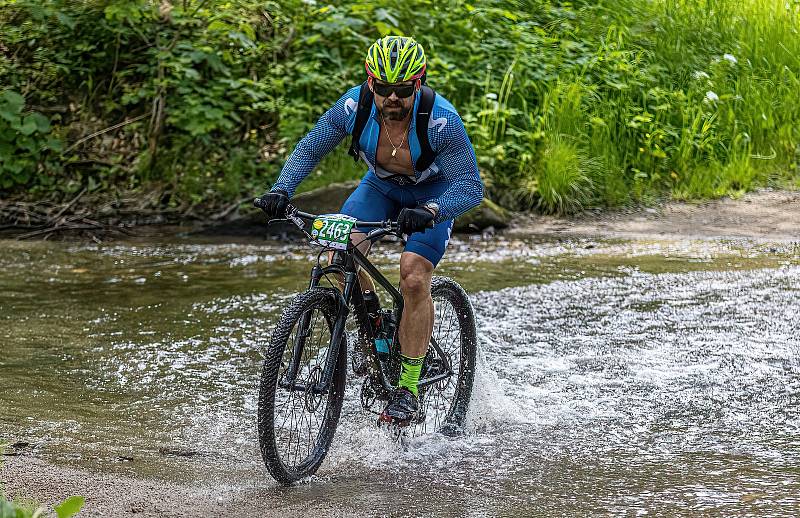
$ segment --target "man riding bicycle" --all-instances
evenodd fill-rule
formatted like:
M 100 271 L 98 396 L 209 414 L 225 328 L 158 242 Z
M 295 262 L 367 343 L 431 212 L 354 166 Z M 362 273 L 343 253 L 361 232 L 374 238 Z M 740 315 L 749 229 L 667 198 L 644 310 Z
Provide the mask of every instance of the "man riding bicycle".
M 424 48 L 412 38 L 388 36 L 376 41 L 368 50 L 366 59 L 367 85 L 373 101 L 365 106 L 361 86 L 352 87 L 321 117 L 315 126 L 298 144 L 286 162 L 277 181 L 261 199 L 262 208 L 271 216 L 282 217 L 296 188 L 326 154 L 332 151 L 347 134 L 360 135 L 351 148 L 368 165 L 368 172 L 342 207 L 341 212 L 362 221 L 376 221 L 397 218 L 400 232 L 409 236 L 400 260 L 400 287 L 404 304 L 398 335 L 401 353 L 401 371 L 398 385 L 378 421 L 405 426 L 414 418 L 419 408 L 417 384 L 433 329 L 434 309 L 431 294 L 432 272 L 443 256 L 451 232 L 454 218 L 479 204 L 483 196 L 483 185 L 479 175 L 474 150 L 459 116 L 451 104 L 439 94 L 435 95 L 430 113 L 425 113 L 428 123 L 421 142 L 417 128 L 426 66 Z M 375 291 L 371 279 L 364 273 L 360 278 L 362 289 Z M 364 233 L 353 233 L 352 242 L 361 243 Z M 434 156 L 432 162 L 424 157 L 430 150 Z M 359 106 L 365 115 L 358 119 Z

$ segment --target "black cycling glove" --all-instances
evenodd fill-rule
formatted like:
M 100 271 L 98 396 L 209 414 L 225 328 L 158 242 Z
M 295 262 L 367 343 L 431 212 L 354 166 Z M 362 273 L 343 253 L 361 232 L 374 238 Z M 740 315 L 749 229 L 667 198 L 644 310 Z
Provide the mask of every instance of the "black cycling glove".
M 289 203 L 288 192 L 278 189 L 277 190 L 271 191 L 256 199 L 255 205 L 263 210 L 268 216 L 276 218 L 278 217 L 282 218 L 285 217 L 286 209 Z
M 403 208 L 400 212 L 397 220 L 400 233 L 409 235 L 415 232 L 421 232 L 427 229 L 434 220 L 434 216 L 432 212 L 425 208 L 418 207 L 413 209 L 407 208 Z

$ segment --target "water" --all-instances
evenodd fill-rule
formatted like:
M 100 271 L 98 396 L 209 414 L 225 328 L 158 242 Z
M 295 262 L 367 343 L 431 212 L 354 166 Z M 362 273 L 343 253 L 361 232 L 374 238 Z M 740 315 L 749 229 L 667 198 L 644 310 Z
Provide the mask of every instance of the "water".
M 638 242 L 546 239 L 512 236 L 492 242 L 456 239 L 441 269 L 470 290 L 479 322 L 480 358 L 467 436 L 455 439 L 431 435 L 396 444 L 372 426 L 373 417 L 359 409 L 357 379 L 348 386 L 342 420 L 330 454 L 311 483 L 290 489 L 276 488 L 261 463 L 255 431 L 256 395 L 262 348 L 282 307 L 304 284 L 314 255 L 302 245 L 197 242 L 120 244 L 107 246 L 4 242 L 0 248 L 0 440 L 19 444 L 11 450 L 49 463 L 233 492 L 243 499 L 278 498 L 288 506 L 320 501 L 355 514 L 394 509 L 400 494 L 408 514 L 474 515 L 693 513 L 796 515 L 800 510 L 800 347 L 798 322 L 800 267 L 796 248 L 739 242 Z M 377 258 L 395 280 L 398 250 L 389 244 Z

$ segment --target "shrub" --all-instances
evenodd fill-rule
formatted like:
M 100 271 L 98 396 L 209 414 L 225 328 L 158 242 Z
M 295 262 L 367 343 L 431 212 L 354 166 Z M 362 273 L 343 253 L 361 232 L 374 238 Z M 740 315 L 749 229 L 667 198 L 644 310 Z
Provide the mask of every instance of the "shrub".
M 800 3 L 796 0 L 684 0 L 546 2 L 542 0 L 464 2 L 405 1 L 388 9 L 378 2 L 345 1 L 331 5 L 309 1 L 127 0 L 118 2 L 54 0 L 0 0 L 0 183 L 5 191 L 37 196 L 89 186 L 103 190 L 157 183 L 169 186 L 176 195 L 200 203 L 215 197 L 229 198 L 266 187 L 297 140 L 347 87 L 363 81 L 363 53 L 373 39 L 386 34 L 414 34 L 425 46 L 429 59 L 429 83 L 457 107 L 473 141 L 489 195 L 509 205 L 571 211 L 584 204 L 615 205 L 662 196 L 717 196 L 780 181 L 796 182 L 800 142 L 800 61 Z M 325 163 L 325 175 L 340 179 L 361 174 L 340 155 Z M 541 200 L 541 178 L 563 178 L 567 170 L 571 179 L 559 196 Z M 555 156 L 581 161 L 580 167 L 552 164 Z

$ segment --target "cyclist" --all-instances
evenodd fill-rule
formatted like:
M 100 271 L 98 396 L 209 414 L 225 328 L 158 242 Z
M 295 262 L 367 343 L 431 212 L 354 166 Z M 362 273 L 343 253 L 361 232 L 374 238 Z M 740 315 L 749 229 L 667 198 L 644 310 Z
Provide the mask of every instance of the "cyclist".
M 435 95 L 426 134 L 436 159 L 422 172 L 415 168 L 422 152 L 415 125 L 426 69 L 426 59 L 423 47 L 411 37 L 387 36 L 370 45 L 366 58 L 367 86 L 374 96 L 370 113 L 356 145 L 360 148 L 358 155 L 367 165 L 368 171 L 356 189 L 344 203 L 341 212 L 364 222 L 397 218 L 400 232 L 409 236 L 400 260 L 400 288 L 405 302 L 398 334 L 401 351 L 401 372 L 398 385 L 378 421 L 405 426 L 414 418 L 419 408 L 417 384 L 432 332 L 434 309 L 430 291 L 433 271 L 443 255 L 449 239 L 454 218 L 479 204 L 483 196 L 483 185 L 479 175 L 474 150 L 459 116 L 453 106 L 440 95 Z M 271 216 L 282 217 L 297 186 L 327 153 L 331 152 L 355 128 L 361 89 L 358 85 L 347 91 L 319 120 L 314 127 L 297 145 L 270 191 L 261 197 L 263 209 Z M 362 289 L 374 288 L 368 275 L 360 276 Z M 358 243 L 363 234 L 353 233 L 353 242 Z

